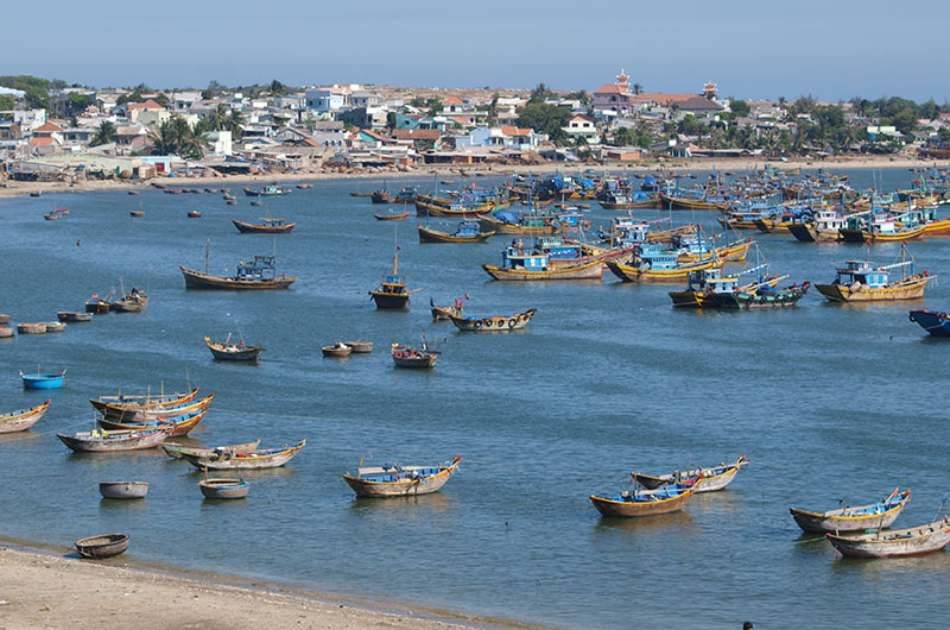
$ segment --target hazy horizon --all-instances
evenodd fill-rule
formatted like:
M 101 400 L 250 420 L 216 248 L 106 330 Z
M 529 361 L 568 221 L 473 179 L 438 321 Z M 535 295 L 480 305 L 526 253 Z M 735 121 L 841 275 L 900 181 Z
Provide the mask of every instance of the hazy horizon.
M 746 1 L 713 7 L 697 0 L 683 0 L 673 7 L 645 6 L 594 0 L 579 8 L 563 0 L 529 1 L 513 8 L 498 0 L 458 7 L 427 1 L 398 6 L 373 0 L 349 7 L 318 7 L 299 0 L 274 0 L 266 5 L 239 0 L 217 8 L 176 0 L 167 0 L 161 7 L 104 0 L 92 11 L 72 4 L 51 8 L 56 19 L 43 21 L 42 35 L 33 27 L 2 34 L 7 56 L 2 74 L 30 74 L 100 87 L 146 84 L 156 88 L 205 87 L 212 79 L 231 86 L 278 80 L 290 85 L 360 83 L 414 87 L 466 87 L 531 88 L 540 81 L 557 90 L 594 90 L 623 68 L 648 91 L 698 92 L 705 81 L 716 81 L 722 95 L 749 98 L 795 98 L 806 94 L 824 100 L 894 96 L 945 103 L 950 97 L 947 75 L 935 63 L 946 55 L 936 34 L 950 25 L 950 4 L 933 0 L 895 5 L 884 0 L 832 3 L 804 0 L 791 7 L 768 7 Z M 18 3 L 4 9 L 9 25 L 36 21 L 33 7 Z M 908 18 L 926 28 L 921 35 L 901 31 Z

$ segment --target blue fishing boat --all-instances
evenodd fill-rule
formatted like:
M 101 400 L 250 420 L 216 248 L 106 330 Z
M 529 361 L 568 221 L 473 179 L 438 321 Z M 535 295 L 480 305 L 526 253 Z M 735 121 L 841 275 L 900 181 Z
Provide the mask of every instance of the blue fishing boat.
M 20 372 L 24 389 L 42 390 L 57 389 L 63 386 L 66 372 L 66 368 L 59 372 L 38 372 L 27 374 Z
M 926 310 L 915 310 L 909 312 L 909 319 L 916 323 L 933 336 L 940 337 L 950 337 L 950 314 L 943 312 L 937 312 Z

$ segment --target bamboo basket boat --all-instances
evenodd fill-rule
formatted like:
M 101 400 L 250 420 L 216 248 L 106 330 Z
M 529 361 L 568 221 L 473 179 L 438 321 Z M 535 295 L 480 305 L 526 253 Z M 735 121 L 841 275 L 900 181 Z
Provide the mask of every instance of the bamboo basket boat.
M 141 499 L 146 497 L 149 489 L 149 483 L 145 481 L 107 481 L 99 483 L 99 491 L 103 498 L 124 500 Z
M 344 480 L 359 498 L 386 498 L 424 495 L 438 492 L 458 470 L 462 457 L 456 455 L 450 463 L 434 466 L 404 466 L 358 467 L 356 475 L 346 474 L 342 476 Z
M 809 533 L 854 532 L 872 528 L 887 528 L 894 522 L 912 498 L 910 489 L 902 490 L 895 488 L 891 493 L 879 501 L 871 504 L 844 507 L 822 512 L 818 512 L 797 508 L 788 508 L 797 525 L 804 531 Z
M 82 557 L 90 559 L 103 559 L 116 556 L 123 553 L 128 549 L 129 543 L 129 536 L 125 534 L 116 533 L 114 534 L 105 534 L 84 538 L 76 541 L 75 546 L 76 550 Z
M 246 498 L 249 494 L 250 484 L 246 481 L 242 479 L 214 478 L 210 478 L 199 481 L 199 487 L 205 499 L 220 500 L 233 500 Z

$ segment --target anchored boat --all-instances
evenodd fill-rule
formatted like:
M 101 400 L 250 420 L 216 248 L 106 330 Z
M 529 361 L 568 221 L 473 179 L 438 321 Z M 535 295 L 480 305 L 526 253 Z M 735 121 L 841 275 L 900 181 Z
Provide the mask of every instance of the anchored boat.
M 246 344 L 243 339 L 236 343 L 231 341 L 231 334 L 229 333 L 226 339 L 222 342 L 215 341 L 206 335 L 203 342 L 212 354 L 215 360 L 223 361 L 256 362 L 260 354 L 264 349 L 262 346 Z
M 296 226 L 296 223 L 290 222 L 283 218 L 271 217 L 260 218 L 258 223 L 253 223 L 232 219 L 232 222 L 240 233 L 251 233 L 282 234 L 292 232 Z
M 465 318 L 457 316 L 450 316 L 451 321 L 460 331 L 475 332 L 504 332 L 523 329 L 529 323 L 536 313 L 536 309 L 532 308 L 523 312 L 517 313 L 509 317 L 497 316 L 482 318 Z
M 627 518 L 652 516 L 681 511 L 696 491 L 698 478 L 694 478 L 683 482 L 670 484 L 651 490 L 643 490 L 623 491 L 618 495 L 610 497 L 591 495 L 590 499 L 595 508 L 605 517 L 623 517 Z
M 28 430 L 38 422 L 48 410 L 51 404 L 51 400 L 47 400 L 42 403 L 31 408 L 0 414 L 0 434 L 19 432 Z
M 254 470 L 275 468 L 284 466 L 296 456 L 306 445 L 306 440 L 302 440 L 294 445 L 275 449 L 256 449 L 252 451 L 244 452 L 225 451 L 221 452 L 217 451 L 208 456 L 195 456 L 182 452 L 181 457 L 198 469 L 219 470 Z
M 915 310 L 909 312 L 909 319 L 916 323 L 933 336 L 940 337 L 950 337 L 950 314 L 943 312 L 937 312 L 926 310 Z
M 208 273 L 208 250 L 206 246 L 205 261 L 205 268 L 203 272 L 181 266 L 180 270 L 185 280 L 186 289 L 209 290 L 281 290 L 286 289 L 297 280 L 296 276 L 282 274 L 278 275 L 276 269 L 276 256 L 255 256 L 249 261 L 242 261 L 237 265 L 236 275 L 229 277 L 216 275 Z
M 342 477 L 358 497 L 379 498 L 414 496 L 429 494 L 439 491 L 458 470 L 462 458 L 456 454 L 452 461 L 441 465 L 427 466 L 404 466 L 384 464 L 378 467 L 359 467 L 355 475 L 347 473 Z
M 407 308 L 410 300 L 410 293 L 398 272 L 398 245 L 394 253 L 391 273 L 384 278 L 378 287 L 369 292 L 376 305 L 377 309 L 384 310 L 394 310 Z
M 637 472 L 631 473 L 633 480 L 649 490 L 653 490 L 671 484 L 680 483 L 697 478 L 695 493 L 701 493 L 719 491 L 724 489 L 733 481 L 740 470 L 750 462 L 745 456 L 741 456 L 733 463 L 723 463 L 717 466 L 694 469 L 679 470 L 660 475 L 653 475 Z
M 463 220 L 458 225 L 454 233 L 452 233 L 436 230 L 424 225 L 417 226 L 420 243 L 474 243 L 483 242 L 495 234 L 495 231 L 490 231 L 482 232 L 480 223 L 476 220 Z
M 887 528 L 895 521 L 911 498 L 911 489 L 902 490 L 895 488 L 891 493 L 879 501 L 865 505 L 849 506 L 822 512 L 813 511 L 797 508 L 789 508 L 792 517 L 803 531 L 811 533 L 850 532 L 862 531 L 869 528 Z
M 826 537 L 833 547 L 844 557 L 859 558 L 882 558 L 916 556 L 941 551 L 950 543 L 950 516 L 945 516 L 940 519 L 925 525 L 904 529 L 877 531 L 873 533 L 845 536 L 827 532 Z
M 936 277 L 925 271 L 917 274 L 914 270 L 914 261 L 911 259 L 888 265 L 876 266 L 870 261 L 849 260 L 845 268 L 838 268 L 835 280 L 830 284 L 816 284 L 817 290 L 831 302 L 854 302 L 910 300 L 923 298 L 927 284 Z M 898 268 L 903 276 L 897 280 L 891 280 L 891 272 Z M 910 273 L 905 272 L 909 267 Z

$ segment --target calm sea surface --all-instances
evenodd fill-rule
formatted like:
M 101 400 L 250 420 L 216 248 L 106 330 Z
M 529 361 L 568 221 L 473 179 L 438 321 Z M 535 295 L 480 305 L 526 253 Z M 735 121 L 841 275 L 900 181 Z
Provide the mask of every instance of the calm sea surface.
M 944 627 L 950 615 L 950 557 L 943 553 L 910 560 L 858 562 L 838 560 L 826 542 L 806 542 L 786 510 L 791 505 L 822 509 L 880 498 L 898 484 L 913 486 L 913 499 L 898 526 L 933 519 L 948 488 L 947 359 L 950 345 L 929 339 L 907 317 L 909 305 L 827 306 L 814 291 L 795 310 L 745 313 L 673 312 L 665 286 L 600 283 L 492 283 L 479 264 L 499 261 L 503 240 L 468 246 L 418 244 L 415 217 L 398 225 L 402 270 L 415 293 L 408 313 L 376 312 L 367 294 L 391 263 L 395 224 L 373 221 L 374 206 L 348 192 L 377 188 L 378 182 L 334 181 L 267 202 L 267 210 L 300 223 L 290 236 L 239 235 L 229 219 L 261 216 L 241 194 L 239 207 L 227 207 L 219 195 L 94 193 L 0 200 L 0 308 L 20 321 L 53 320 L 58 309 L 80 309 L 88 295 L 123 285 L 147 288 L 152 304 L 143 315 L 108 315 L 56 335 L 0 340 L 0 409 L 10 410 L 40 403 L 43 393 L 22 391 L 17 369 L 66 367 L 69 374 L 48 415 L 29 433 L 0 439 L 0 533 L 62 544 L 99 531 L 130 532 L 134 557 L 303 584 L 323 590 L 406 601 L 571 627 L 736 628 L 747 618 L 760 627 Z M 87 399 L 112 390 L 185 389 L 189 381 L 218 394 L 212 410 L 193 438 L 211 444 L 262 438 L 272 447 L 306 438 L 309 445 L 287 468 L 247 475 L 254 486 L 247 502 L 204 504 L 191 468 L 154 452 L 109 456 L 74 456 L 54 436 L 93 426 Z M 629 470 L 662 471 L 729 460 L 744 452 L 753 462 L 726 492 L 696 497 L 685 512 L 656 520 L 602 521 L 586 497 L 624 488 Z M 356 501 L 339 475 L 365 462 L 440 463 L 460 452 L 463 471 L 439 494 L 415 500 Z M 283 270 L 300 278 L 291 291 L 275 293 L 186 292 L 177 265 L 202 266 L 206 239 L 211 241 L 211 272 L 231 272 L 239 258 L 276 251 Z M 861 246 L 800 244 L 787 235 L 762 235 L 758 241 L 774 272 L 791 273 L 792 280 L 831 281 L 837 263 L 866 254 Z M 539 315 L 521 335 L 465 335 L 429 319 L 428 298 L 444 303 L 468 291 L 470 313 L 505 314 L 536 306 Z M 923 306 L 950 309 L 950 241 L 932 239 L 911 246 L 920 266 L 948 277 L 931 286 Z M 259 367 L 214 363 L 201 338 L 233 331 L 267 346 Z M 445 354 L 431 374 L 394 369 L 386 348 L 391 341 L 416 342 L 424 332 Z M 132 478 L 151 482 L 149 498 L 134 505 L 100 501 L 98 481 Z M 322 359 L 320 345 L 355 336 L 374 340 L 378 351 L 344 361 Z M 910 172 L 897 170 L 873 174 L 888 189 L 909 185 Z M 66 221 L 44 222 L 41 214 L 58 205 L 73 210 Z M 715 225 L 713 213 L 682 213 L 676 217 Z M 875 259 L 894 260 L 898 247 L 876 246 Z M 851 171 L 854 186 L 870 186 L 872 172 Z M 203 219 L 186 219 L 189 209 L 202 209 Z M 595 224 L 612 215 L 593 209 Z M 145 219 L 128 217 L 141 204 Z

